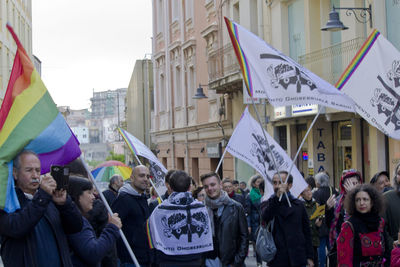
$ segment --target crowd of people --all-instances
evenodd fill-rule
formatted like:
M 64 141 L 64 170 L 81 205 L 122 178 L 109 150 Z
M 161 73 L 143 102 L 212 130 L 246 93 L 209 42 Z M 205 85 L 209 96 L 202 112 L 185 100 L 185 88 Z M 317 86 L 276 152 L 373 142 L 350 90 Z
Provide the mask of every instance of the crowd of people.
M 108 212 L 79 160 L 68 165 L 71 172 L 67 189 L 57 189 L 57 183 L 51 175 L 40 176 L 41 165 L 39 158 L 33 151 L 24 150 L 12 161 L 16 195 L 21 207 L 15 212 L 0 211 L 1 258 L 5 266 L 135 266 L 134 260 L 121 237 L 121 230 L 141 267 L 244 267 L 246 257 L 255 257 L 257 265 L 294 267 L 299 266 L 400 266 L 400 163 L 396 168 L 391 184 L 388 171 L 380 171 L 367 182 L 357 170 L 343 170 L 338 191 L 333 185 L 328 173 L 322 172 L 306 179 L 308 186 L 299 196 L 292 195 L 293 176 L 283 170 L 272 177 L 273 195 L 264 199 L 265 182 L 261 174 L 249 178 L 249 189 L 244 181 L 239 182 L 212 172 L 201 175 L 199 185 L 183 170 L 169 170 L 165 177 L 166 192 L 161 196 L 150 197 L 149 168 L 143 165 L 134 167 L 130 178 L 124 182 L 121 176 L 115 175 L 110 179 L 109 188 L 102 193 L 113 214 Z M 277 250 L 269 262 L 263 263 L 262 252 L 257 245 L 260 229 L 272 224 L 273 243 Z M 253 246 L 254 255 L 249 255 L 249 245 Z

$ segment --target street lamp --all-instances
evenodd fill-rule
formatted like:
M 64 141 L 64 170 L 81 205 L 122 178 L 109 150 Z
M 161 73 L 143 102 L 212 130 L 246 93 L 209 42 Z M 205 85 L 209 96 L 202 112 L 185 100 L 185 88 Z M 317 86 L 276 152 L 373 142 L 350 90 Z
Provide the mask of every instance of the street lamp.
M 209 86 L 207 85 L 203 85 L 199 84 L 199 87 L 197 89 L 196 94 L 191 98 L 196 99 L 200 99 L 209 98 L 204 94 L 203 89 L 201 86 Z
M 325 27 L 321 28 L 322 31 L 335 31 L 346 30 L 349 28 L 345 26 L 342 23 L 339 18 L 339 13 L 335 10 L 346 10 L 346 15 L 350 17 L 353 13 L 357 21 L 361 23 L 365 23 L 370 22 L 370 28 L 372 28 L 372 12 L 371 3 L 368 8 L 352 8 L 348 7 L 336 8 L 333 6 L 332 10 L 329 14 L 329 19 Z

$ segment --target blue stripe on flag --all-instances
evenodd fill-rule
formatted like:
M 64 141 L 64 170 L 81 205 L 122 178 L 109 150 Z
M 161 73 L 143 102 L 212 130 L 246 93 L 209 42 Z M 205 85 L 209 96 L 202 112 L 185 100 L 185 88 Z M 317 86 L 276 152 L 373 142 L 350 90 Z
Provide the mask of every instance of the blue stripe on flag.
M 8 181 L 6 195 L 5 205 L 4 209 L 7 213 L 11 213 L 18 209 L 20 209 L 20 205 L 18 200 L 14 186 L 13 169 L 13 161 L 12 161 L 8 163 L 8 168 L 9 172 L 8 177 Z

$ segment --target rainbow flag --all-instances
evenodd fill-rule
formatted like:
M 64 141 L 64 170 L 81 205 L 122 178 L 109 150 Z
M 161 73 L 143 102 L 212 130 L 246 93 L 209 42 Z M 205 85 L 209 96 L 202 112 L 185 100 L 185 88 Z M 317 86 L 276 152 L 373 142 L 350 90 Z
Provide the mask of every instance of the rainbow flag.
M 253 97 L 253 87 L 251 79 L 250 69 L 249 66 L 248 61 L 244 52 L 239 43 L 239 37 L 237 25 L 235 24 L 230 20 L 225 17 L 224 17 L 226 25 L 227 25 L 229 35 L 236 55 L 240 66 L 242 71 L 244 81 L 246 85 L 247 90 L 250 97 Z
M 331 84 L 324 80 L 289 57 L 276 49 L 259 37 L 244 27 L 225 17 L 225 21 L 236 56 L 242 72 L 243 79 L 249 95 L 252 99 L 257 98 L 266 98 L 270 104 L 276 107 L 292 105 L 318 104 L 327 107 L 331 107 L 339 110 L 351 112 L 355 110 L 353 101 Z
M 395 139 L 400 140 L 400 51 L 378 31 L 374 29 L 357 53 L 338 81 L 336 85 L 340 90 L 355 102 L 356 112 L 366 120 L 370 124 L 378 129 L 384 134 Z
M 350 78 L 360 64 L 371 48 L 377 39 L 379 37 L 380 33 L 379 31 L 375 29 L 369 36 L 352 60 L 335 85 L 335 87 L 339 89 L 339 90 L 343 88 L 343 87 Z
M 6 93 L 0 109 L 0 208 L 8 212 L 12 212 L 20 208 L 20 207 L 14 188 L 14 180 L 12 174 L 12 161 L 18 153 L 25 149 L 34 151 L 38 154 L 41 162 L 41 173 L 48 173 L 51 165 L 55 164 L 64 165 L 76 159 L 81 153 L 78 141 L 72 132 L 57 108 L 28 55 L 15 33 L 10 25 L 6 25 L 17 45 L 17 49 L 11 74 Z

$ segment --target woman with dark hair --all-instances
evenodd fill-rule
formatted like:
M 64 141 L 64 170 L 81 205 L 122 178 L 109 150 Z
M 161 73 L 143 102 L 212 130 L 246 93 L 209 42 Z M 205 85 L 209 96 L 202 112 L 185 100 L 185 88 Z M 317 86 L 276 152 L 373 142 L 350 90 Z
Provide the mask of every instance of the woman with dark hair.
M 74 266 L 99 266 L 102 259 L 108 252 L 114 248 L 116 240 L 119 238 L 119 230 L 122 226 L 121 221 L 117 213 L 112 216 L 109 215 L 108 223 L 104 228 L 97 239 L 95 231 L 87 219 L 93 207 L 93 202 L 95 198 L 93 194 L 93 185 L 87 178 L 75 177 L 71 176 L 69 179 L 68 193 L 79 209 L 83 218 L 83 225 L 82 229 L 79 233 L 68 235 L 68 239 L 72 252 L 72 259 Z
M 337 198 L 334 194 L 330 196 L 326 203 L 326 223 L 329 229 L 329 266 L 336 266 L 337 255 L 336 240 L 340 232 L 342 223 L 347 220 L 349 216 L 345 211 L 344 206 L 344 202 L 346 194 L 359 184 L 362 184 L 363 180 L 360 173 L 354 170 L 352 170 L 344 173 L 341 178 L 340 183 L 340 194 Z
M 337 254 L 338 266 L 383 266 L 385 259 L 386 239 L 384 229 L 384 220 L 379 213 L 383 211 L 383 202 L 381 194 L 371 185 L 365 184 L 356 187 L 347 194 L 345 201 L 345 207 L 350 218 L 342 224 L 340 233 L 337 239 Z
M 193 198 L 199 201 L 204 203 L 206 194 L 204 189 L 203 186 L 200 186 L 198 187 L 194 190 L 192 196 L 193 194 Z

